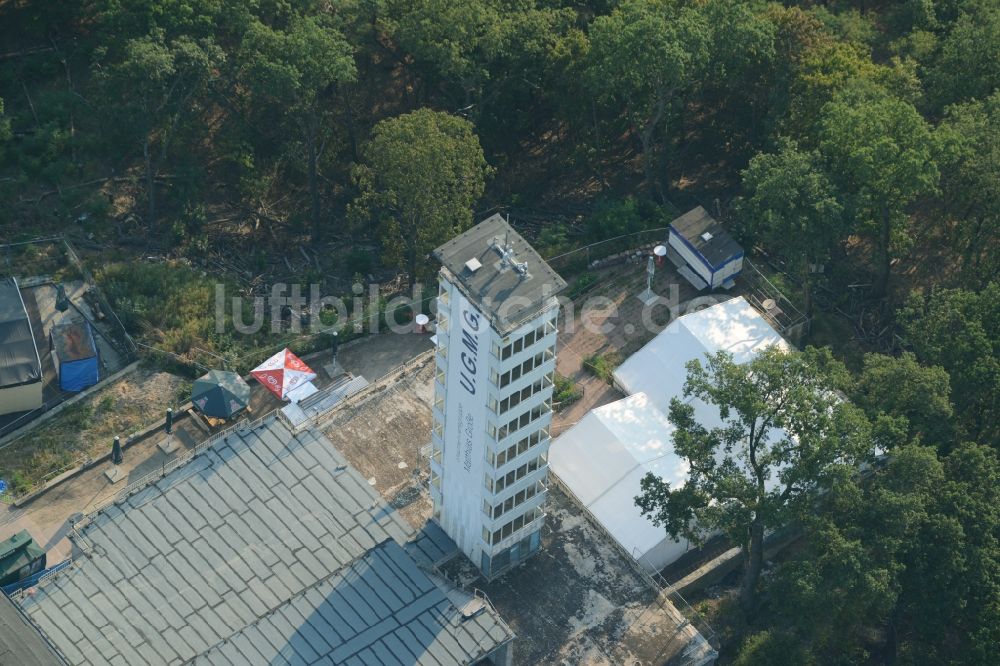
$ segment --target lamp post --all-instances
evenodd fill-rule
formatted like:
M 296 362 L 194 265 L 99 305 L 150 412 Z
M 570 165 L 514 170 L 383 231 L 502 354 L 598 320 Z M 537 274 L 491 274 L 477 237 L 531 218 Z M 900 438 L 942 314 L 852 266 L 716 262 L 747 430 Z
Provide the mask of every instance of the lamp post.
M 329 332 L 331 336 L 331 361 L 324 368 L 331 379 L 343 374 L 343 370 L 339 365 L 337 361 L 337 356 L 339 345 L 339 334 L 337 330 L 331 329 Z
M 647 262 L 647 267 L 646 271 L 647 277 L 646 283 L 647 281 L 646 289 L 637 296 L 644 304 L 648 306 L 651 305 L 657 301 L 658 297 L 652 290 L 652 284 L 655 273 L 655 266 L 654 255 L 649 255 Z

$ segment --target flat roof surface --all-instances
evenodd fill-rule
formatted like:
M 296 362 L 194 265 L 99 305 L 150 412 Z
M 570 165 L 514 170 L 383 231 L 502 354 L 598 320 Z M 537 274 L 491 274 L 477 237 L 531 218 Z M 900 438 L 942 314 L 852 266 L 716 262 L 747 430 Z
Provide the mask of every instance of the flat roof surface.
M 743 248 L 736 240 L 732 238 L 722 225 L 709 214 L 701 205 L 671 221 L 670 226 L 680 235 L 715 267 L 719 267 L 724 261 L 742 252 Z M 706 233 L 711 234 L 711 238 L 706 241 L 702 236 Z
M 42 379 L 41 364 L 26 307 L 15 279 L 9 277 L 0 279 L 0 388 L 36 382 Z
M 548 300 L 566 287 L 566 282 L 544 261 L 527 241 L 522 237 L 497 213 L 450 240 L 435 250 L 434 255 L 450 274 L 449 278 L 458 283 L 470 301 L 489 316 L 498 330 L 505 331 L 512 329 L 540 310 Z M 511 266 L 504 266 L 497 250 L 492 247 L 495 240 L 501 245 L 506 241 L 511 246 L 516 262 L 527 262 L 527 277 L 523 276 Z M 482 265 L 472 272 L 465 264 L 474 258 Z
M 509 629 L 491 608 L 465 622 L 402 547 L 415 533 L 321 434 L 311 429 L 294 435 L 274 417 L 252 431 L 230 435 L 178 470 L 93 517 L 76 542 L 90 554 L 77 557 L 73 565 L 21 602 L 26 613 L 71 664 L 90 664 L 259 663 L 305 664 L 322 659 L 323 663 L 368 664 L 415 663 L 408 655 L 417 650 L 424 664 L 470 663 L 511 638 Z M 437 538 L 417 538 L 407 547 L 426 562 L 440 559 Z M 398 651 L 403 636 L 407 652 Z
M 52 328 L 51 339 L 58 359 L 62 362 L 69 362 L 97 357 L 97 348 L 89 322 L 80 322 L 70 321 L 56 325 Z

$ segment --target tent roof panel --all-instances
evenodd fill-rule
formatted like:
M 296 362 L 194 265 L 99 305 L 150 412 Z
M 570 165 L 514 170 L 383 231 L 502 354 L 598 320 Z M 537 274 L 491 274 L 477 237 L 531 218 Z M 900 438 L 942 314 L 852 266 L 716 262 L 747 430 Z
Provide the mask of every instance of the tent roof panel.
M 639 467 L 608 489 L 608 491 L 588 508 L 617 542 L 634 558 L 638 559 L 654 548 L 668 536 L 663 528 L 655 526 L 651 521 L 642 515 L 634 503 L 634 499 L 640 492 L 640 482 L 647 472 L 646 467 Z
M 578 423 L 558 437 L 550 446 L 549 465 L 570 489 L 580 502 L 587 506 L 607 490 L 610 485 L 627 474 L 638 464 L 623 444 L 604 424 L 599 415 L 592 411 Z
M 722 350 L 732 353 L 736 362 L 745 363 L 762 350 L 775 344 L 788 349 L 788 344 L 743 297 L 736 297 L 698 311 L 686 314 L 673 321 L 653 339 L 619 366 L 614 373 L 615 382 L 630 394 L 641 392 L 648 394 L 653 403 L 663 410 L 667 410 L 671 397 L 682 397 L 686 374 L 685 363 L 695 359 L 704 361 L 706 355 Z

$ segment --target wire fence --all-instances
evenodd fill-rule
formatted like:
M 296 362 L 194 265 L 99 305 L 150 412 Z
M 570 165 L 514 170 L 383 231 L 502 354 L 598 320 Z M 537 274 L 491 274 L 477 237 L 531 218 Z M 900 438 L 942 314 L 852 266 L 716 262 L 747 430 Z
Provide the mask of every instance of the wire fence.
M 659 227 L 639 231 L 592 243 L 579 248 L 550 257 L 545 260 L 551 268 L 564 277 L 571 276 L 584 272 L 596 262 L 619 256 L 623 257 L 647 246 L 653 246 L 666 242 L 666 237 L 669 227 Z

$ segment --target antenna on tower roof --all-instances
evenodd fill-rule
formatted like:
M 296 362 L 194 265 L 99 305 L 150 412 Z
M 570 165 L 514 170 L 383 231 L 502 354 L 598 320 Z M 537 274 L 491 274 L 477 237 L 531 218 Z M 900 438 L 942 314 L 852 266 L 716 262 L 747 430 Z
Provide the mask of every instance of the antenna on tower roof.
M 512 266 L 522 278 L 530 277 L 527 262 L 517 262 L 514 251 L 509 238 L 510 229 L 509 224 L 509 214 L 507 215 L 508 224 L 502 244 L 498 237 L 494 237 L 491 243 L 491 247 L 498 252 L 501 258 L 501 266 L 505 267 Z

